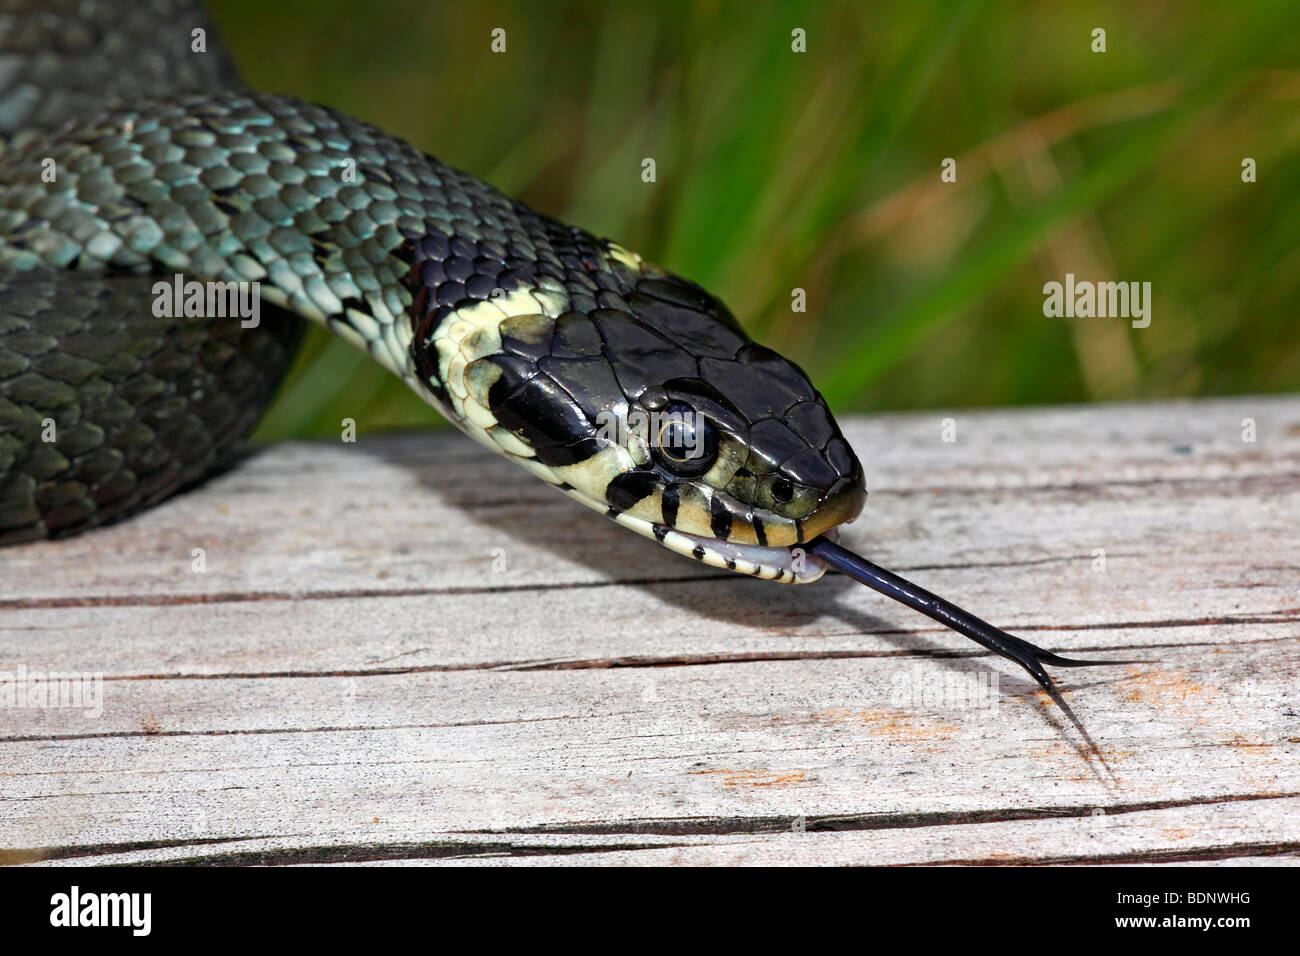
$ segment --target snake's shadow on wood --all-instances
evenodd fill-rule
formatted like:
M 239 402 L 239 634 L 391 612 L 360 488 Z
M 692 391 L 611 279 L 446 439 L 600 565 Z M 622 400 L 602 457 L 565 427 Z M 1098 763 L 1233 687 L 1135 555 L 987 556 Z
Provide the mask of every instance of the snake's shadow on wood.
M 968 674 L 972 665 L 965 649 L 954 642 L 933 641 L 914 631 L 898 632 L 895 624 L 853 607 L 848 595 L 863 593 L 861 586 L 844 576 L 831 573 L 812 585 L 775 584 L 701 566 L 623 528 L 557 493 L 528 483 L 552 500 L 559 522 L 517 521 L 517 515 L 495 508 L 472 508 L 473 521 L 490 529 L 491 536 L 515 541 L 518 545 L 584 564 L 600 577 L 642 589 L 687 616 L 727 622 L 765 631 L 802 627 L 828 616 L 838 620 L 857 635 L 873 634 L 891 645 L 900 657 L 928 657 L 944 668 Z M 421 486 L 454 509 L 466 505 L 428 462 L 410 460 L 405 443 L 382 443 L 365 450 L 412 474 Z M 483 451 L 474 468 L 481 470 L 479 485 L 509 489 L 522 486 L 516 466 Z M 1014 677 L 1008 693 L 1029 693 L 1035 689 L 1033 682 Z M 619 557 L 611 572 L 610 553 Z
M 862 592 L 857 582 L 833 573 L 810 585 L 777 585 L 703 567 L 635 535 L 555 492 L 556 522 L 519 521 L 513 509 L 472 508 L 473 521 L 518 544 L 587 565 L 601 577 L 644 590 L 691 617 L 726 621 L 766 631 L 798 627 L 828 616 L 838 619 L 857 635 L 873 634 L 893 646 L 899 658 L 924 657 L 950 672 L 970 673 L 970 655 L 953 643 L 938 644 L 914 632 L 898 632 L 891 623 L 852 607 L 847 595 Z M 404 456 L 402 443 L 383 444 L 372 453 L 413 474 L 419 484 L 452 508 L 466 508 L 466 503 L 442 480 L 437 468 Z M 484 452 L 474 466 L 480 470 L 476 484 L 509 489 L 522 487 L 515 466 Z M 1090 742 L 1071 739 L 1069 743 L 1099 781 L 1109 786 L 1102 770 L 1112 773 L 1102 760 L 1099 768 Z M 1030 698 L 1039 691 L 1035 682 L 1002 671 L 1000 679 L 1011 678 L 1002 688 L 1002 694 Z M 1065 721 L 1050 708 L 1033 707 L 1033 713 L 1063 739 L 1073 737 Z M 624 573 L 611 572 L 611 553 Z M 579 528 L 576 536 L 556 532 L 560 529 Z

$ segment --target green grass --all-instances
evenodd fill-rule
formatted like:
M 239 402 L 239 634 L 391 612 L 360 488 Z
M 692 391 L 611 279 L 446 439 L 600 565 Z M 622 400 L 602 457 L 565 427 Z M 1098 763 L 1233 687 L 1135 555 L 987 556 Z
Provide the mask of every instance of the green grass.
M 374 3 L 211 1 L 213 16 L 250 85 L 324 102 L 371 121 L 547 212 L 617 240 L 721 295 L 755 336 L 805 366 L 837 410 L 861 410 L 1042 403 L 1294 390 L 1300 381 L 1300 7 L 1290 3 L 911 3 Z M 262 438 L 335 433 L 343 416 L 365 429 L 432 424 L 439 417 L 383 370 L 317 331 L 258 433 Z M 1069 271 L 1082 278 L 1152 282 L 1151 328 L 1136 330 L 1120 319 L 1053 319 L 1042 316 L 1042 286 Z M 943 157 L 958 158 L 957 184 L 938 182 Z M 1240 162 L 1247 155 L 1258 161 L 1258 183 L 1241 183 Z M 488 52 L 493 27 L 507 29 L 507 54 Z M 807 31 L 808 53 L 791 53 L 790 30 Z M 807 290 L 808 312 L 791 313 L 791 289 Z M 1090 51 L 1092 28 L 1107 29 L 1107 53 Z M 657 183 L 640 181 L 643 157 L 656 159 Z

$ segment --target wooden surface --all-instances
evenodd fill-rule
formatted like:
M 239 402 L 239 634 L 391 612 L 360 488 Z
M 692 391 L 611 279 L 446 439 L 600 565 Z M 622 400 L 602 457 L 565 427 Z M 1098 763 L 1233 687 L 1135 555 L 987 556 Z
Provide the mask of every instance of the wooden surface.
M 703 569 L 601 519 L 454 433 L 422 434 L 271 446 L 194 492 L 127 523 L 75 539 L 0 551 L 0 668 L 103 674 L 103 715 L 66 708 L 0 707 L 0 844 L 5 862 L 127 863 L 136 861 L 562 863 L 1297 862 L 1300 846 L 1300 397 L 1271 397 L 1170 404 L 954 413 L 957 441 L 941 442 L 943 412 L 852 419 L 845 429 L 868 469 L 869 505 L 845 543 L 1032 641 L 1081 656 L 1157 658 L 1158 663 L 1055 673 L 1099 748 L 1101 760 L 1015 666 L 840 577 L 797 588 Z M 1242 441 L 1243 418 L 1255 420 L 1256 442 Z

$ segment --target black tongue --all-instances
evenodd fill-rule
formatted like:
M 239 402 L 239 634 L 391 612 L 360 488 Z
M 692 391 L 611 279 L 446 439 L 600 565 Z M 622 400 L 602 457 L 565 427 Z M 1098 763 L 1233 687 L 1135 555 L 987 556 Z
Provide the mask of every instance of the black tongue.
M 807 550 L 833 568 L 893 599 L 924 614 L 992 651 L 1022 666 L 1059 703 L 1053 681 L 1043 668 L 1043 664 L 1066 667 L 1104 666 L 1152 662 L 1129 660 L 1099 661 L 1064 658 L 1005 632 L 950 602 L 863 558 L 821 535 L 807 545 Z

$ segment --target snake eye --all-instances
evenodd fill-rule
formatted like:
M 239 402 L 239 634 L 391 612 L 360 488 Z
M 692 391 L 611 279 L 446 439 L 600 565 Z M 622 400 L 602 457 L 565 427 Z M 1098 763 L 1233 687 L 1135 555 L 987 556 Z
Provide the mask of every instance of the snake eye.
M 684 404 L 671 404 L 654 414 L 652 421 L 652 452 L 660 466 L 675 474 L 688 477 L 701 475 L 708 471 L 718 454 L 718 440 L 715 430 L 701 413 Z

